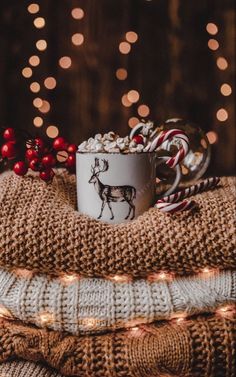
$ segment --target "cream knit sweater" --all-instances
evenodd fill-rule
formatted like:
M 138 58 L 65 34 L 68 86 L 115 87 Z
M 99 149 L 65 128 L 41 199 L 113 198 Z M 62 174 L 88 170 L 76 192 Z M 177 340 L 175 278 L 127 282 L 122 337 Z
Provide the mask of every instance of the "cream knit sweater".
M 88 332 L 99 332 L 106 329 L 121 328 L 139 323 L 148 323 L 160 319 L 169 319 L 180 312 L 189 315 L 206 312 L 213 312 L 218 306 L 236 302 L 236 271 L 224 271 L 211 273 L 207 276 L 203 274 L 182 278 L 177 278 L 169 282 L 165 281 L 151 282 L 142 279 L 131 282 L 119 283 L 104 279 L 94 278 L 86 278 L 75 281 L 68 285 L 63 284 L 59 278 L 50 278 L 44 275 L 36 275 L 30 278 L 19 277 L 15 273 L 0 269 L 0 308 L 4 308 L 14 317 L 23 321 L 39 325 L 45 325 L 52 329 L 61 331 L 65 330 L 73 334 Z
M 37 363 L 33 363 L 25 361 L 10 361 L 12 362 L 8 362 L 0 364 L 0 377 L 63 377 L 55 371 L 48 367 L 44 367 L 44 366 Z

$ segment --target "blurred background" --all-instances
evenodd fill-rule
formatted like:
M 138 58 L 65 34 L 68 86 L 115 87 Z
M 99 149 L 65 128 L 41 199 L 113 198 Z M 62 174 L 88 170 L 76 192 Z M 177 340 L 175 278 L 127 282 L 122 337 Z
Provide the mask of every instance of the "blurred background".
M 140 119 L 153 120 L 157 125 L 171 117 L 183 117 L 199 125 L 206 133 L 214 151 L 209 172 L 216 174 L 235 174 L 235 110 L 234 106 L 235 90 L 235 19 L 234 0 L 202 0 L 198 1 L 180 0 L 49 0 L 36 1 L 1 0 L 0 9 L 0 44 L 1 48 L 0 65 L 0 126 L 23 128 L 34 134 L 47 135 L 52 138 L 58 135 L 66 136 L 71 142 L 78 143 L 98 132 L 113 130 L 124 136 Z

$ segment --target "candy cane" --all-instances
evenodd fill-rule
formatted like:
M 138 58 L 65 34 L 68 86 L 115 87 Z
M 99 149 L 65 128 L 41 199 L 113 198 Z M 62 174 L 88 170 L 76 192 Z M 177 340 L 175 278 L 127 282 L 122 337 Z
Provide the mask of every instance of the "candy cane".
M 182 143 L 182 147 L 180 149 L 174 157 L 170 157 L 166 162 L 167 165 L 172 168 L 173 168 L 180 163 L 179 162 L 183 160 L 187 154 L 189 149 L 189 140 L 185 133 L 181 130 L 177 129 L 171 129 L 173 130 L 163 131 L 158 135 L 155 137 L 153 141 L 151 141 L 145 149 L 145 152 L 148 151 L 152 152 L 162 145 L 164 142 L 174 137 L 178 137 Z
M 214 178 L 209 178 L 201 182 L 184 189 L 174 194 L 169 195 L 159 199 L 155 205 L 155 207 L 159 209 L 163 212 L 173 213 L 181 211 L 189 210 L 195 207 L 196 203 L 194 201 L 182 200 L 196 194 L 213 188 L 217 186 L 220 181 L 220 177 L 212 177 Z

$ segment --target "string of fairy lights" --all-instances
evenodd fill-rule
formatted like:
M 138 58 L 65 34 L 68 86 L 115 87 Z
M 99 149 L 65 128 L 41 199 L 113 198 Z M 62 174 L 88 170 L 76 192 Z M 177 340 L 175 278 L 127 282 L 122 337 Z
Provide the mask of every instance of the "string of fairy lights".
M 48 49 L 48 43 L 46 39 L 38 39 L 35 43 L 36 54 L 29 57 L 28 62 L 29 66 L 23 67 L 22 72 L 23 77 L 27 79 L 32 79 L 36 72 L 36 69 L 40 64 L 43 57 L 43 53 Z M 47 99 L 38 96 L 33 99 L 33 105 L 36 111 L 40 113 L 35 116 L 33 120 L 33 125 L 36 127 L 42 127 L 46 121 L 42 117 L 45 116 L 50 112 L 52 105 Z M 29 87 L 30 91 L 34 94 L 38 94 L 44 90 L 53 90 L 57 87 L 57 82 L 56 78 L 52 76 L 49 76 L 41 80 L 43 83 L 36 81 L 31 81 Z M 40 11 L 40 6 L 36 3 L 31 3 L 27 8 L 28 13 L 35 18 L 33 20 L 33 26 L 37 29 L 43 29 L 46 25 L 46 20 L 39 15 Z M 63 56 L 59 58 L 58 63 L 59 67 L 65 70 L 70 68 L 72 65 L 72 60 L 70 56 Z M 51 138 L 55 138 L 59 135 L 59 130 L 58 126 L 49 124 L 46 123 L 46 134 Z M 71 37 L 71 43 L 76 47 L 81 46 L 84 42 L 84 35 L 81 33 L 74 33 Z M 83 19 L 85 14 L 83 9 L 78 7 L 71 10 L 71 16 L 74 21 L 79 21 Z
M 210 22 L 206 24 L 206 30 L 210 37 L 208 41 L 208 48 L 213 51 L 216 56 L 216 67 L 221 71 L 225 71 L 229 68 L 229 63 L 225 57 L 220 55 L 220 45 L 218 40 L 216 39 L 219 32 L 219 29 L 216 23 Z M 228 119 L 228 110 L 224 107 L 219 107 L 216 112 L 216 119 L 220 122 L 226 122 Z M 219 88 L 220 92 L 223 97 L 229 97 L 232 93 L 232 88 L 230 84 L 224 81 Z M 208 131 L 207 136 L 210 144 L 215 144 L 218 140 L 218 134 L 214 131 Z M 224 78 L 226 76 L 224 73 Z
M 129 331 L 131 336 L 140 336 L 145 328 L 148 332 L 148 325 L 145 321 L 145 318 L 137 318 L 123 323 L 123 327 Z M 58 323 L 55 318 L 55 314 L 48 311 L 44 311 L 37 314 L 36 318 L 31 318 L 31 321 L 35 321 L 41 326 L 49 326 Z M 99 319 L 93 317 L 79 318 L 77 323 L 82 326 L 85 331 L 94 330 L 99 329 L 100 324 Z M 175 278 L 174 274 L 162 271 L 158 273 L 152 273 L 147 277 L 147 281 L 152 282 L 167 282 L 172 280 Z M 235 316 L 235 305 L 228 305 L 221 306 L 216 309 L 215 314 L 225 318 L 229 318 Z M 82 278 L 76 274 L 64 274 L 59 275 L 58 278 L 62 284 L 67 286 L 72 284 Z M 170 323 L 175 324 L 182 324 L 188 320 L 188 314 L 185 312 L 179 312 L 173 314 L 169 320 Z M 127 275 L 115 275 L 113 276 L 108 276 L 107 279 L 112 281 L 117 284 L 124 284 L 132 281 L 132 277 Z M 34 275 L 33 271 L 17 268 L 12 271 L 16 276 L 27 279 L 31 279 Z M 0 304 L 0 319 L 13 320 L 15 319 L 9 310 L 4 306 Z M 205 278 L 211 278 L 212 274 L 216 273 L 219 269 L 204 268 L 198 273 Z

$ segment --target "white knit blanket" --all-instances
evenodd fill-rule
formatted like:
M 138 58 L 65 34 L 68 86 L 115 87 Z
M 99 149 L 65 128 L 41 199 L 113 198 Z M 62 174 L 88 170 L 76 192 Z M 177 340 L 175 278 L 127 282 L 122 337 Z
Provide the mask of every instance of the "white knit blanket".
M 141 280 L 125 283 L 119 283 L 108 280 L 95 278 L 86 278 L 77 280 L 68 285 L 63 284 L 60 280 L 55 278 L 51 279 L 42 275 L 35 275 L 30 278 L 20 277 L 13 272 L 0 269 L 0 312 L 6 310 L 15 318 L 41 326 L 44 325 L 55 330 L 66 331 L 75 334 L 87 332 L 98 332 L 108 329 L 131 326 L 137 323 L 149 323 L 154 320 L 169 319 L 181 313 L 188 315 L 205 312 L 214 312 L 218 306 L 236 302 L 236 271 L 224 271 L 208 274 L 201 274 L 191 277 L 179 278 L 169 281 L 148 282 L 147 280 Z

